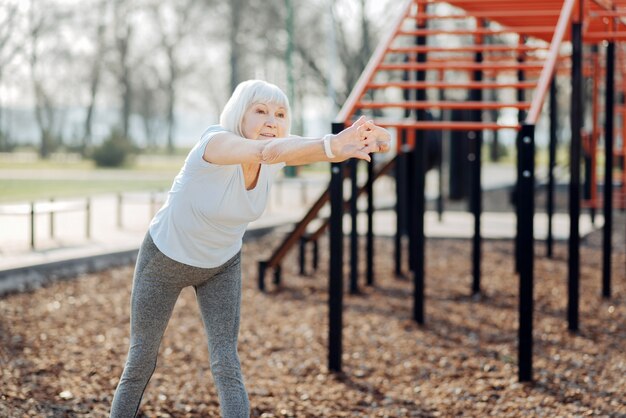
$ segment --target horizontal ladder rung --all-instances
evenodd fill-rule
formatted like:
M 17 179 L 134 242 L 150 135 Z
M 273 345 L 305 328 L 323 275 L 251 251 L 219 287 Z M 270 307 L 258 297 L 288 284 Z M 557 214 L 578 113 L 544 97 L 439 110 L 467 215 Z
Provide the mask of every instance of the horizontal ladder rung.
M 498 102 L 476 101 L 415 101 L 393 102 L 376 102 L 368 101 L 366 102 L 358 102 L 355 108 L 368 109 L 399 108 L 410 109 L 452 109 L 469 110 L 476 109 L 491 110 L 507 108 L 526 109 L 530 108 L 531 102 L 502 103 Z
M 622 31 L 618 32 L 610 32 L 587 32 L 583 34 L 583 41 L 593 40 L 594 41 L 606 40 L 609 41 L 626 41 L 626 32 Z
M 502 10 L 478 12 L 470 12 L 470 14 L 439 15 L 433 14 L 410 15 L 408 18 L 415 19 L 453 19 L 476 18 L 488 18 L 497 20 L 497 18 L 518 17 L 556 17 L 560 16 L 560 10 Z
M 523 70 L 542 69 L 544 65 L 539 63 L 530 64 L 526 63 L 512 64 L 492 64 L 470 63 L 459 65 L 454 62 L 442 62 L 438 63 L 407 63 L 381 64 L 378 66 L 378 70 L 446 70 L 472 70 L 476 71 L 487 70 L 504 71 Z
M 535 88 L 537 83 L 529 81 L 527 82 L 465 82 L 447 82 L 443 81 L 431 82 L 396 82 L 372 83 L 368 85 L 368 89 L 377 89 L 395 87 L 405 89 L 418 89 L 437 88 L 444 89 L 448 88 L 453 89 L 490 89 L 513 88 Z
M 589 11 L 587 15 L 588 17 L 593 18 L 607 17 L 626 18 L 626 10 L 622 11 L 608 11 L 605 10 L 601 11 Z
M 491 10 L 499 6 L 503 5 L 503 0 L 454 0 L 448 3 L 455 7 L 462 7 L 462 4 L 467 4 L 476 5 L 480 4 L 487 5 L 487 4 L 492 5 Z M 537 6 L 544 5 L 548 5 L 545 0 L 525 0 L 523 1 L 509 1 L 505 3 L 508 7 L 508 9 L 513 9 L 515 6 L 520 4 L 529 5 L 528 9 L 537 9 Z M 429 0 L 416 0 L 414 4 L 422 3 L 422 4 L 432 2 Z
M 479 65 L 483 66 L 490 65 L 510 65 L 514 66 L 520 64 L 533 65 L 533 64 L 541 66 L 545 63 L 545 59 L 530 57 L 527 59 L 517 60 L 516 57 L 509 56 L 509 57 L 501 56 L 503 57 L 485 57 L 480 63 L 468 57 L 463 58 L 459 57 L 455 58 L 445 57 L 433 57 L 429 56 L 423 63 L 448 63 L 452 62 L 456 65 Z M 560 55 L 557 59 L 565 60 L 570 59 L 570 55 Z M 418 62 L 412 61 L 416 63 Z
M 401 30 L 396 33 L 399 35 L 421 36 L 444 35 L 453 35 L 457 36 L 468 35 L 486 35 L 509 34 L 549 34 L 554 33 L 555 27 L 547 26 L 536 26 L 523 27 L 519 27 L 504 29 L 490 29 L 486 28 L 464 29 L 449 30 L 445 29 L 428 29 L 406 30 Z
M 477 52 L 513 52 L 530 51 L 547 50 L 548 46 L 543 47 L 539 46 L 517 45 L 518 46 L 498 45 L 484 45 L 472 45 L 460 47 L 447 47 L 425 46 L 397 47 L 392 47 L 387 50 L 388 53 L 417 53 L 440 52 L 454 53 Z
M 375 123 L 379 126 L 387 128 L 407 129 L 426 130 L 446 130 L 465 131 L 488 130 L 494 130 L 509 129 L 520 130 L 520 125 L 503 125 L 495 123 L 483 122 L 457 122 L 435 121 L 393 121 L 375 120 Z

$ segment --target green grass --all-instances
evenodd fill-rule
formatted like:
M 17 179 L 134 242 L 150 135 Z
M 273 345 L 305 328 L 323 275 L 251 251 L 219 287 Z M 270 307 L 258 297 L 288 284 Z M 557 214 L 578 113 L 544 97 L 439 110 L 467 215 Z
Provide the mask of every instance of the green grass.
M 123 180 L 47 180 L 25 179 L 0 179 L 0 202 L 10 202 L 40 200 L 46 200 L 52 198 L 59 198 L 82 197 L 106 193 L 141 191 L 166 190 L 171 186 L 172 180 L 135 180 L 131 179 Z
M 28 154 L 4 154 L 0 160 L 0 202 L 4 203 L 21 201 L 44 200 L 55 198 L 82 197 L 99 194 L 120 192 L 166 190 L 171 186 L 173 179 L 184 162 L 185 155 L 165 156 L 157 155 L 139 156 L 132 165 L 118 169 L 102 168 L 96 167 L 93 161 L 64 156 L 48 160 L 40 160 Z

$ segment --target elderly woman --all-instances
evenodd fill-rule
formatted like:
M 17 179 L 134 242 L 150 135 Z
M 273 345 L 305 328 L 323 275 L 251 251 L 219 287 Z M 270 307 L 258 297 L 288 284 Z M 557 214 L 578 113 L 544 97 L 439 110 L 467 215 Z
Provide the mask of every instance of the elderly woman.
M 240 83 L 227 103 L 220 117 L 220 125 L 209 127 L 188 155 L 182 168 L 174 181 L 165 203 L 154 217 L 139 252 L 134 275 L 131 299 L 131 333 L 128 357 L 112 403 L 111 417 L 135 417 L 144 391 L 155 369 L 159 346 L 177 298 L 184 287 L 194 286 L 208 340 L 211 371 L 218 391 L 222 417 L 248 418 L 250 409 L 237 351 L 241 294 L 240 253 L 243 235 L 248 223 L 260 217 L 265 208 L 274 174 L 285 165 L 296 165 L 322 161 L 338 162 L 351 158 L 370 160 L 370 153 L 389 150 L 389 135 L 387 131 L 362 118 L 337 135 L 327 135 L 322 138 L 307 138 L 290 136 L 290 111 L 287 96 L 277 87 L 258 79 Z

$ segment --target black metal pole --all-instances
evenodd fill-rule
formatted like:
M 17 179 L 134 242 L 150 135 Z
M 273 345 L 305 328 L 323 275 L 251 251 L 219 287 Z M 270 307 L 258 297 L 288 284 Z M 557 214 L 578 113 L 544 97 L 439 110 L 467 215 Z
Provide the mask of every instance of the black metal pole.
M 524 124 L 520 133 L 520 159 L 521 175 L 518 181 L 519 188 L 518 192 L 520 212 L 518 223 L 520 234 L 519 238 L 520 260 L 519 325 L 519 343 L 518 347 L 519 353 L 519 381 L 532 381 L 532 355 L 533 339 L 532 335 L 533 325 L 533 298 L 534 234 L 533 228 L 534 208 L 534 125 Z
M 406 184 L 407 174 L 406 129 L 399 132 L 400 136 L 400 142 L 395 170 L 396 188 L 396 202 L 395 206 L 396 214 L 396 231 L 394 243 L 395 277 L 402 277 L 402 245 L 403 237 L 406 231 L 407 186 Z
M 351 159 L 349 162 L 351 190 L 350 205 L 351 228 L 350 239 L 350 293 L 355 294 L 359 293 L 358 278 L 359 271 L 358 266 L 358 227 L 357 223 L 358 217 L 358 209 L 357 205 L 358 201 L 358 188 L 357 177 L 358 159 Z
M 317 271 L 319 263 L 319 246 L 317 238 L 313 243 L 313 254 L 312 258 L 313 258 L 312 262 L 312 266 L 314 271 Z
M 408 158 L 407 131 L 400 128 L 399 133 L 398 156 L 395 170 L 396 184 L 396 232 L 394 245 L 395 273 L 396 277 L 402 277 L 402 249 L 403 238 L 407 233 L 407 213 L 411 213 L 409 209 L 409 197 L 408 199 L 410 181 L 408 181 Z M 403 95 L 405 101 L 411 100 L 411 90 L 405 89 Z M 410 75 L 409 71 L 404 71 L 403 76 L 403 81 L 410 81 Z M 404 113 L 405 118 L 410 116 L 410 110 L 406 109 Z M 408 56 L 405 56 L 405 62 L 409 61 Z
M 468 132 L 473 145 L 473 150 L 472 170 L 471 208 L 474 218 L 474 231 L 472 253 L 473 276 L 472 289 L 472 294 L 478 294 L 481 290 L 480 282 L 481 262 L 481 227 L 482 195 L 481 182 L 482 142 L 482 130 Z M 472 100 L 478 102 L 482 101 L 482 89 L 472 89 L 470 93 Z M 482 109 L 472 111 L 472 120 L 478 122 L 482 122 Z M 475 82 L 483 82 L 482 71 L 474 71 L 473 78 Z M 482 52 L 477 52 L 475 56 L 475 63 L 483 63 L 483 56 Z
M 265 275 L 267 268 L 267 261 L 259 261 L 258 266 L 259 271 L 258 280 L 258 289 L 262 292 L 266 291 L 265 290 Z
M 582 106 L 582 52 L 582 23 L 572 23 L 572 73 L 571 114 L 570 118 L 571 124 L 569 204 L 570 220 L 570 234 L 568 244 L 569 257 L 568 268 L 568 327 L 570 331 L 577 331 L 579 327 L 579 275 L 580 261 L 579 246 L 580 242 L 579 231 L 580 203 L 580 171 L 581 149 L 581 135 L 583 111 Z
M 444 204 L 444 170 L 443 161 L 444 157 L 443 154 L 444 150 L 443 143 L 444 140 L 442 132 L 439 133 L 437 144 L 439 159 L 437 167 L 438 171 L 438 194 L 436 204 L 436 208 L 439 222 L 443 222 Z M 445 89 L 440 89 L 439 92 L 438 99 L 442 102 L 446 101 L 445 93 Z M 445 112 L 442 108 L 440 115 L 440 120 L 443 121 L 444 119 Z M 443 75 L 441 79 L 443 82 Z
M 425 276 L 425 239 L 424 230 L 425 196 L 424 192 L 425 184 L 425 143 L 424 136 L 416 133 L 415 148 L 413 152 L 415 161 L 414 170 L 412 174 L 415 178 L 415 185 L 412 196 L 414 210 L 413 215 L 413 227 L 411 243 L 411 252 L 414 258 L 413 267 L 412 267 L 414 279 L 414 307 L 413 318 L 420 324 L 424 324 L 424 298 Z M 417 131 L 422 134 L 425 131 Z
M 299 245 L 299 263 L 300 267 L 299 274 L 302 276 L 306 274 L 306 250 L 307 238 L 303 236 L 300 238 Z
M 516 215 L 518 219 L 521 215 L 520 210 L 520 203 L 519 190 L 520 186 L 519 181 L 522 175 L 521 170 L 521 164 L 520 160 L 521 156 L 520 142 L 521 135 L 518 135 L 516 143 L 517 176 L 518 181 L 515 186 L 514 196 L 513 196 L 515 204 Z M 519 274 L 520 268 L 520 245 L 519 241 L 521 233 L 519 229 L 520 223 L 517 221 L 517 226 L 516 237 L 514 241 L 515 245 L 515 269 Z M 525 90 L 522 88 L 517 88 L 517 102 L 524 102 L 525 98 Z M 523 124 L 526 116 L 524 111 L 520 109 L 518 112 L 518 123 Z M 517 77 L 519 82 L 525 81 L 525 72 L 521 69 L 517 71 Z M 517 58 L 518 63 L 522 64 L 524 61 L 524 57 L 523 52 L 520 52 Z M 522 43 L 525 43 L 525 38 L 521 37 Z
M 328 365 L 330 371 L 341 372 L 342 337 L 343 289 L 343 185 L 342 163 L 331 163 L 330 198 L 331 212 L 329 225 L 330 233 L 329 299 L 329 354 Z M 339 133 L 344 127 L 343 123 L 333 123 L 332 128 L 333 133 Z
M 426 132 L 422 130 L 415 130 L 415 144 L 413 152 L 414 164 L 414 172 L 409 175 L 414 176 L 415 182 L 411 193 L 414 212 L 408 214 L 413 218 L 411 237 L 411 254 L 413 258 L 412 268 L 414 283 L 414 300 L 413 319 L 420 324 L 424 324 L 424 294 L 425 272 L 425 244 L 424 225 L 425 203 L 425 184 Z M 426 90 L 418 89 L 416 93 L 416 101 L 426 101 Z M 426 71 L 416 71 L 416 81 L 421 82 L 426 81 Z M 416 113 L 416 120 L 421 121 L 426 121 L 426 112 L 419 109 Z M 416 36 L 416 45 L 425 47 L 427 39 L 423 36 Z M 427 57 L 426 53 L 417 53 L 417 63 L 425 63 Z M 426 24 L 418 24 L 418 28 L 425 28 Z
M 605 170 L 604 193 L 604 216 L 603 239 L 603 267 L 602 296 L 605 298 L 611 298 L 611 268 L 612 234 L 613 218 L 612 214 L 613 208 L 613 177 L 614 119 L 614 93 L 615 53 L 615 43 L 611 41 L 607 44 L 606 57 L 606 79 L 605 102 Z
M 546 207 L 548 225 L 547 226 L 546 249 L 548 258 L 552 258 L 553 254 L 553 226 L 554 204 L 555 181 L 554 176 L 554 169 L 556 165 L 557 132 L 558 120 L 557 98 L 556 75 L 552 79 L 550 87 L 549 108 L 549 118 L 550 122 L 549 133 L 549 153 L 548 176 Z
M 374 201 L 374 193 L 373 189 L 374 175 L 374 166 L 373 162 L 367 163 L 367 172 L 368 176 L 367 185 L 367 243 L 366 254 L 367 252 L 366 261 L 366 284 L 371 287 L 374 283 L 374 233 L 373 229 Z
M 30 243 L 31 249 L 35 249 L 35 213 L 36 215 L 35 208 L 35 202 L 31 202 L 30 205 L 30 217 L 29 215 L 30 223 Z
M 474 144 L 474 160 L 472 163 L 472 210 L 474 218 L 474 230 L 472 252 L 473 279 L 472 286 L 472 294 L 477 294 L 481 292 L 481 226 L 482 199 L 481 198 L 482 193 L 481 186 L 481 165 L 482 131 L 472 131 L 469 133 L 474 134 L 473 142 Z

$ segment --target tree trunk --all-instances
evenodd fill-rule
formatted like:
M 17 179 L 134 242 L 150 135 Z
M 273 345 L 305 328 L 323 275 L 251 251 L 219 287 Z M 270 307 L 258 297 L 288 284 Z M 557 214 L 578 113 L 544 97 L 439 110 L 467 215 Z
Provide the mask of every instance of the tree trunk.
M 175 83 L 178 75 L 173 54 L 173 48 L 169 47 L 167 50 L 167 54 L 169 59 L 170 69 L 170 79 L 167 88 L 167 123 L 168 127 L 167 138 L 167 150 L 170 155 L 174 154 L 175 147 L 174 142 L 175 122 L 174 113 L 176 96 L 175 98 Z
M 231 94 L 240 82 L 240 65 L 239 58 L 241 55 L 241 46 L 236 38 L 238 37 L 241 20 L 241 12 L 243 0 L 232 0 L 230 3 L 230 31 L 229 35 L 230 57 L 230 80 Z
M 83 157 L 87 155 L 92 142 L 92 122 L 97 94 L 99 86 L 101 73 L 101 58 L 104 52 L 105 46 L 105 42 L 104 38 L 105 32 L 105 14 L 107 2 L 101 1 L 99 11 L 99 19 L 96 42 L 97 42 L 96 53 L 94 57 L 90 83 L 90 93 L 84 125 L 81 153 Z

